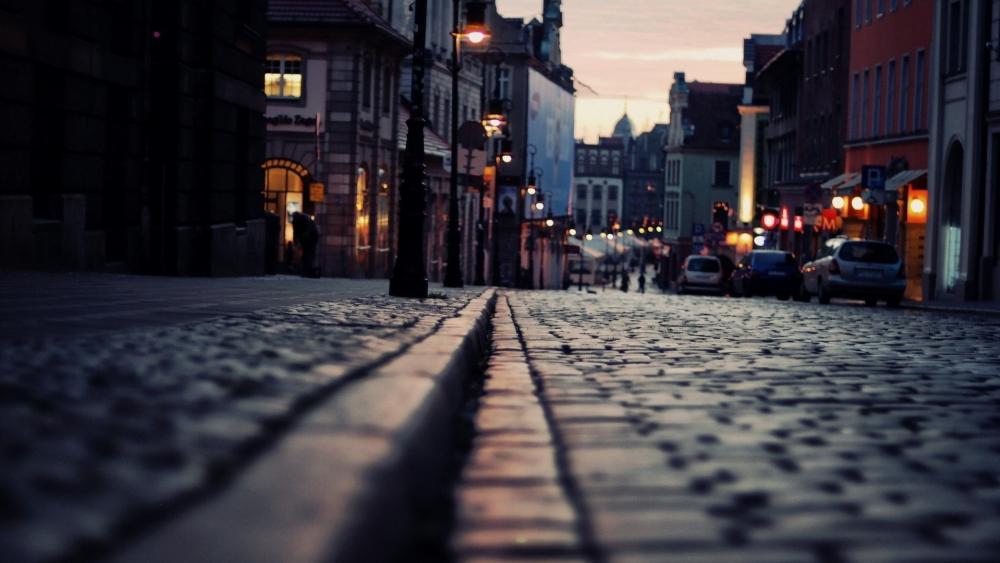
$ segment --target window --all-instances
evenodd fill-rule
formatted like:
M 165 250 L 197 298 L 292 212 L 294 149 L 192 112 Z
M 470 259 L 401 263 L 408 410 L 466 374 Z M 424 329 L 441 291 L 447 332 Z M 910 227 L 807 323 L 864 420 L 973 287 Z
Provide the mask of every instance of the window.
M 592 195 L 592 199 L 595 201 L 600 201 L 603 196 L 603 190 L 601 186 L 593 186 L 592 191 L 591 189 Z
M 580 200 L 586 200 L 587 196 L 587 185 L 577 185 L 577 198 Z
M 880 16 L 884 15 L 885 11 L 885 0 L 877 0 L 877 15 Z
M 666 192 L 665 209 L 665 219 L 664 228 L 669 231 L 677 231 L 679 227 L 680 196 L 679 192 Z
M 599 229 L 604 226 L 602 215 L 602 211 L 599 209 L 591 209 L 591 220 L 589 224 L 592 228 Z
M 921 130 L 924 126 L 922 119 L 923 115 L 923 107 L 924 91 L 926 86 L 925 73 L 925 52 L 922 50 L 917 52 L 916 65 L 916 80 L 914 94 L 914 113 L 913 126 L 914 130 Z
M 579 232 L 580 230 L 579 236 L 583 235 L 582 229 L 587 225 L 587 212 L 583 209 L 579 209 L 576 213 L 576 218 L 577 228 Z
M 895 131 L 895 120 L 896 110 L 895 106 L 896 100 L 896 61 L 892 61 L 888 62 L 886 117 L 886 126 L 885 135 L 893 135 Z
M 373 66 L 372 60 L 369 58 L 364 60 L 363 67 L 362 90 L 362 104 L 364 108 L 372 108 L 372 94 Z
M 390 114 L 392 109 L 393 96 L 392 93 L 392 69 L 388 65 L 384 68 L 383 77 L 382 110 L 383 114 Z
M 855 28 L 860 28 L 863 18 L 863 0 L 855 0 Z
M 879 129 L 880 125 L 881 109 L 882 68 L 879 64 L 875 69 L 875 77 L 873 103 L 872 125 L 871 136 L 874 137 L 878 137 L 880 133 Z
M 865 23 L 870 23 L 872 19 L 873 4 L 872 4 L 873 0 L 865 0 Z
M 717 187 L 727 187 L 731 185 L 730 178 L 730 161 L 718 160 L 715 163 L 714 178 L 713 185 Z
M 853 140 L 860 137 L 860 114 L 859 110 L 860 104 L 860 74 L 854 73 L 852 80 L 851 109 L 850 136 Z
M 498 75 L 500 99 L 511 99 L 510 95 L 511 83 L 510 69 L 506 67 L 501 67 Z
M 898 6 L 898 0 L 890 0 L 890 11 L 894 12 L 897 10 Z
M 870 72 L 866 69 L 863 73 L 861 104 L 861 125 L 859 133 L 859 137 L 864 137 L 868 130 L 868 117 L 869 103 L 870 81 Z
M 899 125 L 899 129 L 901 133 L 906 132 L 907 128 L 909 112 L 910 82 L 910 55 L 905 55 L 902 57 L 901 68 L 900 102 Z
M 613 186 L 608 186 L 607 191 L 607 200 L 618 200 L 618 191 L 617 187 Z
M 957 74 L 965 71 L 967 50 L 967 39 L 965 31 L 965 21 L 967 17 L 967 8 L 964 0 L 953 0 L 947 4 L 947 38 L 944 44 L 947 49 L 947 61 L 946 74 Z
M 265 73 L 265 93 L 268 98 L 300 99 L 302 95 L 302 83 L 303 79 L 302 68 L 302 58 L 294 55 L 278 54 L 276 55 L 267 55 Z

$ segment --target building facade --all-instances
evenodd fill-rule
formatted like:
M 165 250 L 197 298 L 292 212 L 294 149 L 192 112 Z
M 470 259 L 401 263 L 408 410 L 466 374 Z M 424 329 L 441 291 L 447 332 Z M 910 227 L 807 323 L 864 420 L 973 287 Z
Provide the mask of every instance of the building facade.
M 304 6 L 299 1 L 271 0 L 268 6 L 269 31 L 265 80 L 268 132 L 263 186 L 264 208 L 281 223 L 280 236 L 269 251 L 277 253 L 279 262 L 294 270 L 297 266 L 292 245 L 291 212 L 300 211 L 314 217 L 320 231 L 318 266 L 324 276 L 387 277 L 393 263 L 398 176 L 399 82 L 401 61 L 409 49 L 409 41 L 389 24 L 390 14 L 365 3 L 336 0 Z
M 665 124 L 656 124 L 651 130 L 638 135 L 632 143 L 626 157 L 622 219 L 622 224 L 626 226 L 655 224 L 662 220 L 664 209 L 665 155 L 663 150 L 666 145 L 669 126 Z
M 933 21 L 934 42 L 927 55 L 930 115 L 929 169 L 927 179 L 930 194 L 923 291 L 926 298 L 944 301 L 1000 301 L 1000 268 L 997 257 L 1000 253 L 1000 61 L 1000 2 L 993 0 L 944 0 L 932 3 L 924 0 L 927 17 Z
M 575 187 L 574 221 L 579 231 L 596 233 L 603 232 L 611 232 L 616 224 L 620 225 L 623 212 L 623 179 L 625 160 L 625 141 L 619 137 L 600 138 L 597 144 L 576 143 L 574 165 Z
M 846 235 L 880 240 L 895 244 L 906 265 L 907 297 L 920 300 L 923 292 L 921 270 L 925 257 L 925 217 L 907 214 L 907 202 L 912 194 L 925 193 L 928 185 L 926 171 L 928 164 L 928 84 L 932 71 L 930 52 L 932 35 L 933 2 L 929 0 L 911 0 L 894 2 L 856 2 L 853 7 L 848 91 L 847 134 L 844 175 L 827 183 L 838 200 Z M 869 181 L 860 175 L 866 165 L 885 167 L 886 197 L 877 199 L 867 188 Z
M 86 0 L 66 0 L 53 2 L 11 1 L 0 4 L 0 63 L 15 80 L 0 93 L 4 125 L 0 133 L 0 260 L 4 268 L 106 269 L 176 275 L 216 275 L 263 274 L 266 230 L 261 197 L 264 124 L 261 65 L 264 59 L 265 2 L 257 0 L 236 3 L 212 0 L 105 2 Z
M 672 260 L 681 260 L 687 253 L 700 252 L 707 246 L 720 247 L 719 233 L 709 233 L 712 225 L 723 212 L 729 224 L 738 199 L 736 184 L 739 158 L 739 106 L 742 99 L 743 85 L 686 81 L 685 73 L 677 72 L 670 91 L 670 122 L 666 148 L 663 230 L 666 242 L 678 251 L 671 252 Z

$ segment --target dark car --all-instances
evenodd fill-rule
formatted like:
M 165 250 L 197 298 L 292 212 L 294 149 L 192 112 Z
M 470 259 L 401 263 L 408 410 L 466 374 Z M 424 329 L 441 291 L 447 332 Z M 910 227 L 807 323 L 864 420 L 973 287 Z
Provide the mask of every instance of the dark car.
M 801 285 L 801 276 L 795 256 L 791 253 L 780 251 L 753 251 L 744 257 L 737 266 L 732 277 L 733 296 L 773 295 L 782 300 L 788 300 L 792 295 L 797 295 Z

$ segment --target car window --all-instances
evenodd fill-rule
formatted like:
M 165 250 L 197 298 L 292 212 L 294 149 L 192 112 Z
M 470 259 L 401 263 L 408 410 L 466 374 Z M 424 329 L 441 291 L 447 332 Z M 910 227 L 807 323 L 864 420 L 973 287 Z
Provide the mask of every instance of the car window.
M 898 256 L 895 250 L 892 246 L 886 244 L 870 242 L 849 242 L 842 245 L 839 256 L 844 260 L 858 262 L 886 264 L 891 264 L 898 261 Z
M 695 272 L 716 273 L 720 271 L 720 263 L 716 260 L 705 258 L 699 258 L 690 260 L 687 267 L 688 271 Z
M 794 257 L 789 253 L 758 253 L 754 255 L 754 265 L 757 266 L 794 265 L 795 263 Z

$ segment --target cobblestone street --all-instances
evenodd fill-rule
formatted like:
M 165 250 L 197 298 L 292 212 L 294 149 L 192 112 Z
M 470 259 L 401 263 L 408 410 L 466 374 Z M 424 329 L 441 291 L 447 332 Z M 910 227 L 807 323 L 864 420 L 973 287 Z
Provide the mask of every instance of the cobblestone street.
M 608 293 L 593 295 L 536 292 L 501 295 L 496 322 L 497 351 L 490 366 L 478 422 L 479 433 L 458 494 L 459 526 L 452 544 L 463 559 L 473 561 L 512 558 L 533 560 L 761 562 L 997 561 L 1000 555 L 1000 323 L 995 317 L 865 308 L 854 304 L 810 305 L 764 300 Z M 526 354 L 529 366 L 518 367 L 517 358 Z

